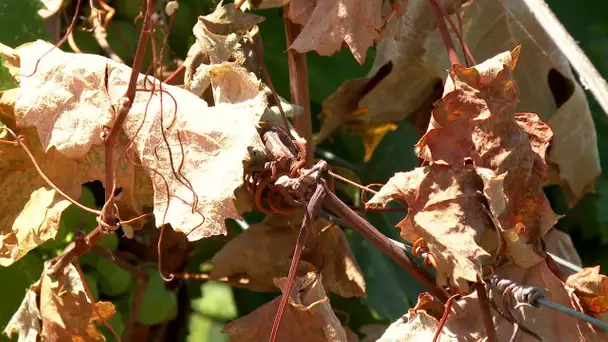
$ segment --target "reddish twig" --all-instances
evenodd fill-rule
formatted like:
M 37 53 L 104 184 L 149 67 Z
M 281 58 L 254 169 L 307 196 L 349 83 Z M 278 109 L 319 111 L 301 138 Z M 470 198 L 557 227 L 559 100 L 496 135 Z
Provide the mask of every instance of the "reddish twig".
M 168 84 L 169 84 L 182 74 L 186 69 L 186 68 L 185 64 L 183 64 L 177 68 L 174 72 L 165 79 L 162 81 L 164 82 Z
M 450 313 L 451 307 L 453 300 L 458 298 L 462 295 L 458 294 L 455 294 L 447 299 L 444 306 L 444 311 L 442 316 L 440 320 L 432 341 L 434 342 L 438 341 L 438 339 L 442 329 L 444 326 Z
M 496 342 L 497 338 L 490 307 L 488 300 L 485 284 L 478 282 L 475 286 L 478 296 L 479 303 L 481 311 L 481 314 L 485 329 L 487 337 L 487 342 Z
M 154 10 L 155 0 L 147 0 L 143 25 L 137 47 L 127 90 L 119 106 L 115 121 L 104 141 L 105 157 L 105 187 L 106 191 L 105 195 L 106 201 L 102 215 L 101 220 L 107 224 L 112 226 L 115 215 L 114 210 L 114 194 L 116 186 L 115 181 L 114 151 L 117 141 L 119 133 L 130 110 L 135 98 L 137 82 L 143 62 L 145 51 L 151 31 L 151 16 Z
M 312 126 L 309 87 L 306 55 L 289 48 L 300 32 L 301 26 L 292 22 L 286 16 L 284 19 L 288 51 L 287 49 L 289 67 L 290 81 L 290 86 L 293 103 L 303 107 L 304 111 L 302 114 L 294 117 L 294 125 L 297 133 L 306 140 L 307 160 L 305 166 L 311 166 L 314 153 L 314 147 L 312 143 Z M 288 5 L 284 6 L 284 16 L 287 13 Z
M 429 0 L 429 4 L 432 8 L 435 14 L 436 19 L 438 28 L 448 54 L 450 62 L 452 65 L 456 64 L 460 64 L 458 56 L 455 50 L 454 45 L 450 36 L 443 18 L 444 17 L 438 7 L 437 0 Z
M 462 36 L 462 20 L 459 12 L 455 5 L 452 0 L 452 4 L 457 15 L 458 21 L 459 23 L 459 27 L 456 26 L 450 16 L 441 2 L 437 1 L 435 4 L 436 8 L 440 11 L 449 24 L 461 45 L 468 67 L 470 63 L 475 66 L 476 62 L 471 53 Z
M 271 342 L 275 342 L 277 337 L 282 317 L 292 290 L 294 283 L 298 266 L 308 232 L 317 233 L 314 223 L 317 213 L 320 209 L 327 192 L 326 188 L 322 185 L 318 184 L 311 198 L 308 203 L 303 221 L 299 233 L 285 286 L 277 313 L 274 320 L 269 341 Z
M 334 194 L 328 191 L 324 201 L 324 206 L 342 219 L 377 248 L 403 268 L 415 278 L 419 282 L 426 287 L 429 292 L 443 302 L 447 300 L 447 295 L 441 288 L 437 287 L 432 276 L 430 275 L 422 268 L 401 249 L 397 248 L 391 241 L 368 222 L 353 211 Z

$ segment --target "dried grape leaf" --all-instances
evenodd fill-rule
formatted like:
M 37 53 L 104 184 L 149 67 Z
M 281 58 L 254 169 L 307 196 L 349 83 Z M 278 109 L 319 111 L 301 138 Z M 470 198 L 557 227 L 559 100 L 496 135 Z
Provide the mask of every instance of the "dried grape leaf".
M 206 16 L 200 16 L 193 29 L 196 41 L 189 50 L 184 65 L 186 66 L 185 75 L 186 90 L 190 87 L 190 83 L 200 67 L 207 67 L 229 61 L 238 65 L 243 66 L 250 71 L 257 71 L 259 66 L 252 54 L 256 51 L 262 51 L 261 43 L 255 26 L 262 22 L 264 18 L 253 14 L 235 10 L 233 4 L 219 5 L 213 13 Z
M 314 272 L 309 272 L 305 276 L 296 278 L 283 316 L 280 330 L 277 337 L 277 341 L 337 341 L 343 342 L 347 341 L 346 333 L 332 309 L 320 280 Z M 281 299 L 280 295 L 272 301 L 260 307 L 246 316 L 237 319 L 228 324 L 222 332 L 232 335 L 231 341 L 264 341 L 269 339 L 271 328 Z M 283 292 L 286 282 L 286 278 L 275 279 L 275 283 Z
M 405 173 L 398 173 L 387 182 L 381 189 L 366 205 L 368 207 L 383 206 L 393 199 L 400 198 L 407 202 L 409 210 L 407 216 L 398 226 L 404 239 L 412 243 L 422 236 L 428 245 L 429 250 L 437 260 L 437 283 L 441 285 L 452 285 L 463 291 L 468 291 L 468 282 L 476 282 L 481 273 L 482 262 L 490 254 L 479 245 L 482 236 L 493 224 L 484 209 L 485 198 L 481 193 L 482 183 L 474 168 L 455 168 L 444 164 L 434 163 Z
M 568 277 L 566 281 L 566 284 L 574 289 L 574 293 L 579 297 L 584 304 L 586 310 L 592 314 L 605 318 L 606 317 L 601 315 L 608 312 L 608 277 L 599 273 L 600 269 L 600 265 L 593 267 L 586 267 L 581 271 Z
M 363 66 L 368 48 L 381 37 L 379 32 L 383 30 L 387 20 L 394 20 L 398 16 L 403 14 L 403 1 L 399 1 L 399 6 L 392 7 L 388 18 L 383 17 L 383 0 L 362 1 L 356 0 L 328 0 L 322 1 L 290 0 L 287 17 L 294 22 L 303 25 L 302 31 L 298 35 L 290 47 L 301 53 L 314 50 L 321 55 L 328 56 L 333 54 L 341 49 L 343 42 L 347 44 L 356 60 Z
M 4 332 L 9 335 L 17 331 L 20 335 L 18 341 L 28 341 L 21 338 L 40 339 L 44 341 L 105 341 L 103 334 L 97 329 L 96 324 L 110 319 L 115 314 L 115 308 L 112 303 L 103 301 L 95 302 L 87 295 L 80 275 L 76 268 L 69 263 L 56 278 L 52 278 L 45 273 L 53 263 L 47 261 L 41 279 L 30 287 L 25 296 L 24 301 L 7 326 Z
M 34 248 L 48 240 L 54 238 L 57 232 L 61 213 L 71 204 L 53 189 L 42 179 L 22 147 L 4 144 L 0 150 L 0 189 L 5 195 L 0 203 L 0 216 L 4 224 L 0 228 L 0 265 L 8 266 Z M 28 148 L 47 177 L 64 192 L 73 198 L 79 198 L 82 183 L 103 178 L 103 148 L 95 146 L 81 159 L 66 158 L 53 147 L 46 153 L 42 147 L 35 128 L 15 129 L 18 135 L 24 136 L 23 142 Z M 123 164 L 117 171 L 117 185 L 123 187 L 124 192 L 119 203 L 124 212 L 140 212 L 143 205 L 151 205 L 151 200 L 146 201 L 142 195 L 146 193 L 146 187 L 150 188 L 149 184 L 133 183 L 133 178 L 139 168 L 131 164 Z M 122 134 L 117 145 L 124 149 L 128 142 Z M 8 111 L 4 113 L 9 116 L 13 113 Z
M 217 234 L 225 234 L 224 220 L 228 217 L 240 217 L 234 205 L 234 191 L 242 184 L 243 162 L 248 156 L 248 148 L 252 147 L 264 150 L 255 126 L 268 104 L 263 90 L 245 100 L 241 92 L 242 102 L 208 107 L 204 101 L 187 91 L 164 84 L 161 91 L 150 91 L 153 83 L 159 90 L 160 84 L 158 80 L 140 75 L 137 88 L 148 90 L 138 91 L 123 127 L 124 132 L 133 142 L 133 147 L 154 187 L 154 212 L 157 225 L 169 223 L 177 230 L 185 233 L 190 241 Z M 81 154 L 90 146 L 97 146 L 94 133 L 107 117 L 113 117 L 115 107 L 121 106 L 131 72 L 130 68 L 99 56 L 66 54 L 41 40 L 16 49 L 20 55 L 27 54 L 21 61 L 21 73 L 34 71 L 34 64 L 24 64 L 28 61 L 33 62 L 52 49 L 38 64 L 38 69 L 61 75 L 66 60 L 78 65 L 87 64 L 88 68 L 83 73 L 88 82 L 80 82 L 76 76 L 60 78 L 70 82 L 66 90 L 48 89 L 44 84 L 33 84 L 32 88 L 41 89 L 38 99 L 50 96 L 46 91 L 65 96 L 69 100 L 80 94 L 95 91 L 106 95 L 83 99 L 95 99 L 97 108 L 106 108 L 107 112 L 103 120 L 81 126 L 80 130 L 87 131 L 76 136 L 62 135 L 62 147 L 59 151 L 70 155 Z M 34 119 L 28 111 L 32 124 L 36 125 L 42 139 L 47 138 L 46 149 L 52 145 L 53 125 L 42 118 Z M 62 122 L 73 120 L 79 122 L 75 111 L 67 113 L 59 107 L 47 107 L 44 115 L 50 117 L 61 117 Z M 118 165 L 131 165 L 133 161 L 124 160 Z M 243 82 L 240 87 L 251 89 L 252 85 Z M 96 161 L 97 165 L 103 166 L 101 155 Z M 249 78 L 245 82 L 254 82 Z
M 605 332 L 597 330 L 584 321 L 553 310 L 544 306 L 537 308 L 530 305 L 518 305 L 517 308 L 510 307 L 511 312 L 520 324 L 541 337 L 543 341 L 595 341 L 604 340 L 608 337 Z M 439 335 L 438 341 L 477 341 L 485 339 L 486 335 L 476 291 L 453 302 L 445 323 Z M 546 290 L 546 298 L 574 310 L 581 310 L 577 303 L 576 298 L 570 296 L 571 289 L 556 277 L 543 261 L 529 269 L 523 269 L 513 265 L 498 269 L 497 273 L 509 279 Z M 423 310 L 409 312 L 390 326 L 383 337 L 378 341 L 411 341 L 426 340 L 435 333 L 439 320 Z M 498 341 L 509 340 L 513 334 L 514 325 L 495 310 L 491 310 L 492 317 Z M 536 341 L 538 340 L 520 329 L 516 341 Z M 506 304 L 500 301 L 501 295 L 494 292 L 493 299 L 498 308 L 504 312 Z
M 511 76 L 519 57 L 520 48 L 511 51 L 502 53 L 473 67 L 466 68 L 457 64 L 449 74 L 442 99 L 437 102 L 427 131 L 416 146 L 420 157 L 428 161 L 442 161 L 454 166 L 461 165 L 468 159 L 477 167 L 489 169 L 481 173 L 492 214 L 507 244 L 506 255 L 526 269 L 543 259 L 535 253 L 537 243 L 560 218 L 552 210 L 541 188 L 546 178 L 546 165 L 544 157 L 553 133 L 534 113 L 514 113 L 518 97 L 517 88 Z
M 554 134 L 551 149 L 548 156 L 550 183 L 563 185 L 571 206 L 593 187 L 593 182 L 600 172 L 599 156 L 597 148 L 597 137 L 586 98 L 569 65 L 566 57 L 558 49 L 521 0 L 473 0 L 446 2 L 446 9 L 453 14 L 452 3 L 459 7 L 463 30 L 462 35 L 476 60 L 483 60 L 491 57 L 499 51 L 509 50 L 520 44 L 523 48 L 519 66 L 512 76 L 520 91 L 516 111 L 537 113 L 539 117 L 549 125 Z M 410 0 L 395 37 L 385 39 L 378 44 L 376 58 L 367 80 L 373 79 L 390 61 L 393 66 L 392 71 L 360 98 L 348 93 L 340 95 L 338 90 L 335 95 L 348 97 L 357 104 L 357 108 L 331 111 L 325 115 L 321 130 L 326 137 L 343 123 L 351 125 L 372 125 L 389 122 L 397 122 L 415 114 L 422 104 L 433 95 L 434 86 L 438 80 L 446 80 L 445 70 L 451 68 L 443 43 L 435 24 L 434 13 L 426 0 Z M 456 16 L 452 15 L 453 22 L 458 22 Z
M 41 317 L 37 302 L 37 298 L 38 294 L 34 291 L 30 289 L 26 293 L 22 303 L 9 322 L 3 331 L 7 336 L 11 337 L 13 333 L 19 333 L 18 342 L 22 342 L 35 341 L 41 333 Z M 35 288 L 40 285 L 40 281 L 31 286 Z
M 241 285 L 256 291 L 275 291 L 276 287 L 272 279 L 287 275 L 304 213 L 298 210 L 294 215 L 269 215 L 261 223 L 252 226 L 225 245 L 212 259 L 214 266 L 210 278 L 217 279 L 224 277 L 232 278 L 243 277 L 247 279 L 247 284 Z M 338 227 L 323 219 L 318 219 L 315 224 L 319 234 L 320 241 L 316 243 L 313 236 L 309 236 L 306 242 L 306 246 L 322 246 L 325 264 L 322 271 L 324 288 L 343 297 L 365 296 L 365 282 L 361 271 L 351 251 L 343 231 Z M 320 262 L 317 248 L 312 248 L 311 253 L 304 253 L 301 260 L 298 274 L 304 274 L 315 269 Z

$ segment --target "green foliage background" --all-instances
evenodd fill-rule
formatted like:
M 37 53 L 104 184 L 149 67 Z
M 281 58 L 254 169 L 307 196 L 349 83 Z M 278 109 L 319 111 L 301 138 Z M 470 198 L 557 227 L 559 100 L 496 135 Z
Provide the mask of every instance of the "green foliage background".
M 368 293 L 366 299 L 347 299 L 331 296 L 332 306 L 349 314 L 348 324 L 354 332 L 364 324 L 387 323 L 399 317 L 414 303 L 421 287 L 405 272 L 359 236 L 347 230 L 347 235 L 353 251 L 365 275 Z M 275 297 L 277 293 L 257 293 L 216 282 L 188 281 L 186 295 L 190 308 L 187 322 L 179 332 L 180 340 L 195 341 L 222 341 L 227 338 L 219 332 L 229 320 L 246 314 Z M 605 272 L 608 259 L 608 173 L 604 172 L 597 182 L 597 193 L 588 195 L 574 208 L 568 211 L 563 208 L 560 190 L 554 188 L 546 190 L 557 211 L 567 216 L 558 223 L 559 228 L 570 233 L 585 264 L 600 264 Z M 363 163 L 363 146 L 359 139 L 346 132 L 335 135 L 332 143 L 325 142 L 320 147 L 357 166 L 356 173 L 365 183 L 387 180 L 394 172 L 413 169 L 417 165 L 412 146 L 419 139 L 408 122 L 402 122 L 396 131 L 388 133 L 368 163 Z M 573 1 L 563 0 L 550 0 L 549 4 L 603 75 L 608 78 L 608 22 L 604 18 L 608 11 L 608 3 L 604 0 Z M 8 268 L 0 268 L 0 326 L 4 327 L 19 305 L 27 287 L 39 278 L 43 260 L 58 254 L 73 235 L 66 227 L 58 241 L 38 249 Z M 360 67 L 347 49 L 329 57 L 321 57 L 312 52 L 308 57 L 313 115 L 319 112 L 322 101 L 337 89 L 344 80 L 365 76 L 373 60 L 375 50 L 369 49 L 366 66 Z M 36 13 L 40 5 L 37 0 L 0 0 L 0 42 L 13 47 L 37 39 L 48 39 L 44 24 Z M 284 29 L 280 10 L 267 10 L 259 12 L 268 19 L 260 27 L 264 45 L 265 61 L 277 89 L 282 96 L 289 99 L 289 80 Z M 171 47 L 182 59 L 193 40 L 191 29 L 199 14 L 208 14 L 213 5 L 211 0 L 181 0 L 174 33 L 170 39 Z M 111 41 L 119 31 L 126 40 L 116 52 L 127 60 L 136 43 L 137 30 L 131 23 L 139 9 L 139 1 L 115 0 L 111 3 L 117 10 L 114 25 L 110 28 Z M 200 272 L 203 263 L 222 247 L 226 240 L 208 239 L 197 243 L 187 268 L 188 272 Z M 603 169 L 608 168 L 608 119 L 589 95 L 598 135 L 600 153 Z M 371 223 L 391 238 L 398 238 L 398 231 L 392 227 L 402 218 L 400 214 L 367 214 Z M 72 208 L 62 218 L 62 226 L 90 228 L 95 222 Z M 102 53 L 98 45 L 85 34 L 77 33 L 76 39 L 85 52 Z M 0 90 L 15 87 L 5 68 L 0 68 Z M 118 305 L 123 319 L 128 315 L 129 307 L 127 299 L 118 299 Z M 243 228 L 235 222 L 228 222 L 231 236 L 237 235 Z M 102 277 L 93 267 L 90 276 L 94 283 Z M 85 192 L 82 199 L 94 204 L 93 194 Z M 86 255 L 82 263 L 94 264 L 95 260 Z M 121 324 L 118 318 L 111 324 L 119 331 Z M 254 215 L 247 220 L 251 223 L 260 220 L 259 216 Z M 315 128 L 319 127 L 318 119 L 313 117 Z M 8 340 L 2 335 L 0 341 Z

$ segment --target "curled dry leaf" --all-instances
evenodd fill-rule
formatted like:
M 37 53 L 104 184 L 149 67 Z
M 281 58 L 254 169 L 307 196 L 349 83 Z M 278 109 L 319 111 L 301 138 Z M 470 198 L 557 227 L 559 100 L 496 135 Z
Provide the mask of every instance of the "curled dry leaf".
M 473 0 L 469 1 L 444 1 L 447 11 L 454 14 L 453 4 L 458 6 L 462 22 L 462 35 L 476 60 L 488 59 L 498 52 L 512 49 L 518 45 L 523 45 L 519 66 L 512 76 L 520 90 L 517 111 L 536 113 L 554 132 L 551 149 L 548 156 L 550 183 L 560 184 L 565 188 L 570 204 L 574 203 L 593 187 L 593 182 L 600 172 L 596 133 L 584 92 L 574 76 L 566 58 L 547 35 L 521 0 Z M 322 132 L 327 136 L 344 122 L 351 126 L 396 122 L 417 114 L 418 110 L 429 100 L 434 101 L 434 90 L 438 80 L 446 80 L 445 70 L 451 68 L 443 43 L 435 24 L 434 14 L 427 0 L 410 0 L 395 37 L 386 39 L 379 43 L 373 67 L 368 78 L 369 90 L 364 94 L 336 92 L 335 96 L 346 98 L 341 101 L 357 104 L 353 109 L 326 111 L 324 104 Z M 372 82 L 376 76 L 389 61 L 393 66 L 392 71 L 378 82 Z M 456 16 L 452 15 L 453 22 L 458 22 Z
M 302 30 L 290 47 L 301 53 L 314 50 L 321 55 L 329 56 L 341 49 L 343 42 L 348 45 L 355 58 L 360 64 L 364 64 L 368 48 L 381 37 L 379 32 L 383 30 L 388 20 L 395 20 L 398 15 L 402 15 L 407 1 L 395 1 L 387 17 L 383 16 L 382 8 L 384 3 L 393 3 L 387 0 L 372 0 L 368 1 L 352 0 L 328 0 L 320 1 L 298 0 L 290 0 L 287 17 L 294 22 L 303 25 Z
M 492 223 L 484 209 L 485 198 L 479 191 L 482 187 L 481 180 L 473 168 L 456 168 L 443 164 L 436 163 L 404 173 L 398 173 L 390 179 L 372 199 L 367 203 L 367 207 L 383 206 L 395 198 L 402 198 L 407 202 L 409 210 L 407 217 L 398 224 L 403 238 L 413 244 L 421 237 L 427 242 L 429 250 L 437 260 L 437 282 L 441 285 L 452 285 L 465 292 L 468 290 L 468 282 L 476 282 L 481 273 L 481 263 L 491 255 L 479 245 L 483 235 L 491 228 Z
M 267 106 L 266 96 L 260 91 L 245 100 L 241 94 L 242 102 L 208 107 L 204 101 L 187 91 L 168 85 L 161 85 L 158 80 L 141 75 L 138 81 L 138 92 L 123 128 L 152 183 L 154 188 L 154 213 L 157 225 L 168 223 L 175 229 L 185 233 L 190 241 L 217 234 L 225 234 L 224 219 L 230 217 L 240 217 L 233 202 L 235 189 L 242 184 L 243 160 L 248 157 L 248 149 L 252 147 L 264 150 L 256 129 L 257 122 Z M 80 156 L 87 151 L 87 145 L 97 148 L 95 134 L 101 125 L 111 124 L 106 118 L 113 118 L 114 108 L 121 106 L 131 72 L 130 68 L 99 56 L 64 53 L 41 40 L 16 49 L 22 59 L 21 68 L 22 74 L 31 73 L 37 60 L 50 50 L 39 62 L 36 74 L 42 81 L 52 75 L 58 79 L 51 90 L 45 83 L 28 84 L 39 96 L 27 103 L 27 108 L 45 107 L 45 111 L 27 111 L 28 124 L 35 125 L 46 149 L 57 146 L 54 139 L 55 133 L 62 138 L 57 151 L 73 157 L 76 150 Z M 78 135 L 70 135 L 67 127 L 58 123 L 80 122 L 79 104 L 85 101 L 108 111 L 99 115 L 95 122 L 88 121 L 78 129 L 83 131 Z M 76 110 L 66 112 L 62 106 L 49 106 L 40 102 L 55 96 L 54 103 L 59 104 L 63 101 L 76 101 L 70 105 Z M 66 60 L 75 65 L 87 65 L 76 74 L 62 76 Z M 21 113 L 18 99 L 15 109 L 18 123 L 23 122 Z M 98 168 L 104 167 L 101 155 L 95 162 Z M 121 159 L 118 164 L 131 165 L 132 161 Z M 94 92 L 101 94 L 94 97 L 81 97 Z M 251 89 L 250 85 L 242 83 L 241 87 Z M 47 76 L 42 75 L 43 69 Z
M 46 270 L 51 266 L 51 262 L 47 261 L 41 279 L 30 287 L 25 296 L 24 300 L 4 331 L 9 336 L 15 332 L 19 332 L 19 342 L 31 341 L 38 339 L 45 341 L 105 341 L 105 337 L 97 328 L 96 324 L 109 320 L 115 313 L 114 305 L 109 302 L 93 302 L 86 292 L 80 275 L 76 268 L 70 264 L 55 279 L 46 275 Z
M 260 93 L 261 83 L 254 74 L 249 72 L 244 68 L 232 63 L 225 62 L 220 64 L 214 64 L 210 65 L 202 64 L 198 67 L 187 89 L 201 98 L 204 91 L 211 85 L 214 103 L 216 105 L 225 103 L 229 104 L 242 102 L 254 97 Z
M 217 279 L 226 277 L 230 279 L 247 278 L 247 283 L 242 285 L 256 291 L 276 291 L 273 279 L 287 275 L 303 216 L 301 210 L 289 216 L 277 214 L 268 216 L 261 223 L 254 225 L 226 244 L 221 251 L 216 254 L 212 260 L 214 267 L 210 278 Z M 346 237 L 340 228 L 323 219 L 319 219 L 314 223 L 318 231 L 320 241 L 315 241 L 314 237 L 309 235 L 305 245 L 310 247 L 310 251 L 305 250 L 299 265 L 298 274 L 303 275 L 307 272 L 313 271 L 324 261 L 322 272 L 324 289 L 344 297 L 365 296 L 365 282 L 361 271 L 350 249 Z M 323 261 L 319 253 L 318 245 L 322 247 L 323 255 Z
M 600 265 L 593 267 L 588 267 L 579 272 L 568 277 L 566 283 L 569 286 L 574 289 L 574 293 L 580 298 L 587 312 L 605 321 L 608 320 L 608 277 L 599 273 L 600 269 Z
M 37 299 L 39 290 L 33 290 L 40 287 L 40 280 L 27 291 L 20 307 L 13 315 L 13 316 L 3 331 L 7 336 L 11 337 L 13 333 L 19 333 L 18 342 L 35 341 L 42 332 L 40 311 L 38 307 Z
M 559 216 L 554 213 L 541 187 L 546 177 L 546 167 L 544 156 L 552 136 L 551 129 L 532 113 L 513 113 L 517 104 L 517 89 L 511 75 L 521 51 L 517 47 L 514 51 L 502 53 L 469 69 L 456 64 L 446 83 L 443 98 L 437 102 L 428 130 L 416 146 L 420 157 L 428 161 L 442 161 L 454 166 L 462 165 L 465 160 L 470 160 L 478 169 L 484 184 L 484 193 L 488 200 L 491 213 L 506 243 L 506 255 L 522 267 L 527 268 L 541 261 L 541 257 L 535 253 L 536 246 L 540 240 L 557 221 Z
M 196 41 L 189 50 L 184 65 L 186 66 L 185 75 L 186 89 L 190 89 L 189 82 L 195 78 L 195 73 L 201 72 L 206 73 L 205 68 L 214 64 L 218 64 L 230 61 L 244 67 L 250 71 L 257 71 L 259 67 L 257 59 L 252 56 L 253 50 L 262 51 L 259 35 L 255 27 L 265 19 L 256 15 L 234 10 L 234 4 L 227 4 L 218 6 L 214 12 L 206 16 L 200 16 L 193 29 Z M 196 71 L 200 68 L 204 68 L 200 71 Z
M 519 324 L 538 335 L 544 341 L 598 341 L 607 339 L 606 332 L 596 330 L 584 321 L 564 314 L 543 306 L 538 308 L 528 305 L 520 305 L 509 309 Z M 476 292 L 453 302 L 445 324 L 441 331 L 438 341 L 479 341 L 485 338 L 486 334 Z M 581 310 L 576 298 L 570 295 L 571 289 L 556 277 L 543 262 L 527 270 L 514 266 L 507 266 L 498 270 L 497 273 L 517 282 L 539 287 L 546 290 L 546 297 L 551 300 L 574 310 Z M 409 312 L 391 325 L 379 341 L 389 341 L 393 342 L 408 341 L 429 340 L 434 334 L 438 326 L 439 317 L 432 313 L 423 310 Z M 498 341 L 509 341 L 516 327 L 506 319 L 495 310 L 491 311 Z M 515 341 L 538 341 L 535 337 L 528 334 L 520 328 Z M 504 313 L 506 309 L 505 303 L 501 302 L 501 294 L 493 293 L 494 303 Z
M 44 181 L 21 146 L 4 144 L 0 148 L 0 190 L 4 195 L 0 205 L 0 218 L 2 223 L 0 227 L 0 265 L 8 266 L 36 247 L 48 240 L 54 238 L 57 232 L 61 213 L 71 204 Z M 81 184 L 88 181 L 103 179 L 103 162 L 104 154 L 102 146 L 94 146 L 79 158 L 69 157 L 59 152 L 55 146 L 49 146 L 45 149 L 39 139 L 40 132 L 43 128 L 36 129 L 32 127 L 18 128 L 14 127 L 14 121 L 19 122 L 20 113 L 18 105 L 11 101 L 6 102 L 6 96 L 16 95 L 14 91 L 4 93 L 2 99 L 2 121 L 24 138 L 23 142 L 28 148 L 47 177 L 58 187 L 68 195 L 75 199 L 80 198 Z M 119 203 L 122 213 L 140 213 L 144 205 L 151 205 L 151 187 L 146 178 L 136 178 L 137 174 L 142 172 L 141 168 L 129 163 L 123 163 L 117 170 L 117 186 L 124 188 Z M 121 133 L 117 146 L 123 150 L 128 146 L 128 139 Z M 66 134 L 59 125 L 56 129 L 56 135 Z M 28 88 L 16 89 L 18 93 L 27 92 Z M 43 114 L 51 116 L 53 112 Z
M 290 341 L 347 342 L 346 332 L 333 312 L 319 276 L 312 271 L 301 277 L 296 277 L 284 314 L 279 332 L 276 341 Z M 222 332 L 232 335 L 231 341 L 265 341 L 269 338 L 274 319 L 281 300 L 280 296 L 245 316 L 237 319 L 227 325 Z M 283 292 L 286 282 L 286 278 L 275 279 L 275 283 Z

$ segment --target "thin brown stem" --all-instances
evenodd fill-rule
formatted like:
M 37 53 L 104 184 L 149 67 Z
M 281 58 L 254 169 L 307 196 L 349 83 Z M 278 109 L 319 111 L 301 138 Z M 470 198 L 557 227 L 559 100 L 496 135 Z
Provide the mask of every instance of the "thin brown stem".
M 446 19 L 453 31 L 462 47 L 464 55 L 468 65 L 469 61 L 474 66 L 476 62 L 471 53 L 462 36 L 462 21 L 459 12 L 459 10 L 454 3 L 453 5 L 454 9 L 457 15 L 459 23 L 459 27 L 457 27 L 441 2 L 438 1 L 434 3 L 436 7 Z
M 288 51 L 287 49 L 289 67 L 290 81 L 290 86 L 293 103 L 303 107 L 304 111 L 302 114 L 294 117 L 294 126 L 297 133 L 306 140 L 306 148 L 308 152 L 306 167 L 311 167 L 314 154 L 314 147 L 312 143 L 312 126 L 309 87 L 306 55 L 289 48 L 300 32 L 301 26 L 292 22 L 286 16 L 284 19 Z M 284 8 L 284 13 L 287 13 L 288 4 Z
M 444 311 L 442 316 L 439 322 L 432 341 L 437 342 L 441 333 L 442 330 L 446 322 L 450 312 L 452 304 L 454 300 L 459 298 L 461 294 L 456 294 L 448 298 L 444 306 Z
M 277 337 L 282 317 L 292 290 L 294 283 L 298 266 L 308 232 L 314 230 L 316 233 L 316 228 L 314 225 L 314 221 L 318 212 L 320 209 L 326 194 L 329 191 L 322 185 L 317 185 L 314 193 L 308 203 L 303 221 L 299 233 L 291 263 L 287 279 L 278 310 L 274 320 L 269 341 L 271 342 L 275 342 Z
M 497 340 L 496 331 L 493 323 L 491 309 L 488 300 L 485 284 L 478 282 L 475 286 L 478 296 L 479 303 L 481 311 L 481 314 L 485 329 L 487 337 L 487 342 L 496 342 Z
M 105 152 L 105 197 L 107 202 L 104 206 L 104 212 L 101 218 L 107 225 L 112 225 L 115 216 L 114 209 L 114 193 L 116 185 L 115 180 L 114 152 L 118 137 L 124 123 L 133 103 L 135 98 L 137 82 L 141 68 L 143 63 L 143 59 L 151 31 L 151 16 L 154 10 L 155 0 L 147 0 L 143 24 L 136 51 L 127 89 L 119 107 L 116 119 L 105 140 L 104 146 Z
M 186 68 L 185 64 L 180 65 L 175 71 L 164 80 L 162 81 L 165 83 L 169 84 L 182 74 L 186 69 Z
M 339 180 L 348 184 L 356 187 L 364 191 L 365 191 L 369 192 L 373 194 L 377 194 L 379 192 L 370 188 L 357 183 L 346 178 L 330 170 L 328 170 L 328 174 L 333 177 Z
M 445 292 L 436 285 L 432 276 L 430 275 L 402 250 L 398 248 L 384 235 L 363 218 L 353 211 L 334 194 L 327 190 L 327 195 L 324 201 L 324 206 L 333 212 L 337 216 L 341 218 L 352 228 L 360 234 L 377 248 L 412 275 L 416 280 L 426 287 L 429 292 L 444 303 L 448 298 Z
M 443 41 L 447 51 L 450 61 L 452 65 L 456 64 L 460 64 L 458 56 L 455 50 L 454 45 L 448 31 L 445 23 L 443 19 L 443 16 L 437 5 L 437 0 L 428 0 L 429 4 L 432 8 L 435 14 L 436 19 L 438 28 Z

